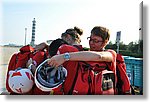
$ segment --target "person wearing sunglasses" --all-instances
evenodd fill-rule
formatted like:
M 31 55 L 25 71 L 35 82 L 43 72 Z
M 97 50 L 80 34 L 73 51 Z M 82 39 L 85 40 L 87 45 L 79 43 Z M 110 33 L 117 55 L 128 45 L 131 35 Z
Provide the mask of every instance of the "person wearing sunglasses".
M 90 50 L 91 51 L 77 51 L 71 52 L 67 51 L 62 53 L 60 53 L 57 55 L 55 55 L 49 59 L 48 64 L 56 68 L 62 65 L 69 71 L 68 76 L 64 84 L 64 94 L 109 94 L 115 94 L 116 78 L 116 53 L 114 50 L 108 49 L 110 50 L 105 50 L 105 46 L 106 46 L 108 42 L 110 37 L 110 33 L 108 29 L 104 27 L 100 26 L 95 26 L 91 31 L 91 33 L 90 37 L 87 38 L 89 42 Z M 103 86 L 99 86 L 103 91 L 97 90 L 98 86 L 96 88 L 94 85 L 100 85 L 100 84 L 96 82 L 104 82 Z M 95 66 L 90 68 L 87 72 L 83 73 L 88 69 L 84 69 L 85 64 L 82 64 L 83 62 L 86 63 L 86 66 Z M 101 71 L 112 72 L 113 74 L 101 75 L 102 73 L 105 74 Z M 76 80 L 79 84 L 74 84 L 75 81 L 72 82 L 75 78 Z M 91 85 L 89 86 L 90 90 L 88 92 L 87 90 L 87 85 Z M 86 77 L 88 72 L 89 72 L 90 77 Z M 61 50 L 66 50 L 66 48 L 63 49 L 61 46 Z M 59 92 L 58 93 L 55 89 L 55 94 L 58 94 Z M 95 72 L 91 72 L 92 69 Z M 95 73 L 94 75 L 90 73 Z M 71 87 L 69 85 L 74 86 L 70 88 Z M 103 77 L 103 79 L 98 79 L 101 78 Z M 104 69 L 101 68 L 104 67 Z M 83 74 L 83 75 L 81 74 L 82 72 Z M 111 75 L 112 75 L 114 76 L 112 77 Z M 107 77 L 109 78 L 104 78 Z M 76 76 L 77 74 L 77 78 Z

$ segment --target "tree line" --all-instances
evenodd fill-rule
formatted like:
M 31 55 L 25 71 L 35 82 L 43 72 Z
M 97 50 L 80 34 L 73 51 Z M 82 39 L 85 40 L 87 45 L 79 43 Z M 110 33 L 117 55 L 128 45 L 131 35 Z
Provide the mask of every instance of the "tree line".
M 138 42 L 131 42 L 127 45 L 122 42 L 119 43 L 119 53 L 125 56 L 130 56 L 134 57 L 143 58 L 143 40 L 139 40 Z M 112 49 L 116 51 L 117 51 L 117 43 L 113 44 L 111 40 L 108 45 L 107 44 L 106 49 Z

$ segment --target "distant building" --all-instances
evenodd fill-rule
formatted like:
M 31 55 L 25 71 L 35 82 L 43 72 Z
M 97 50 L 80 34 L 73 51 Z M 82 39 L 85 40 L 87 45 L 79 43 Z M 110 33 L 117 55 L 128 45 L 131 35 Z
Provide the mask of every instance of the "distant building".
M 32 29 L 32 36 L 30 44 L 33 48 L 35 45 L 35 30 L 36 22 L 34 17 L 34 20 L 31 22 L 33 22 Z
M 22 47 L 24 45 L 11 44 L 13 43 L 6 45 L 3 46 L 10 47 Z

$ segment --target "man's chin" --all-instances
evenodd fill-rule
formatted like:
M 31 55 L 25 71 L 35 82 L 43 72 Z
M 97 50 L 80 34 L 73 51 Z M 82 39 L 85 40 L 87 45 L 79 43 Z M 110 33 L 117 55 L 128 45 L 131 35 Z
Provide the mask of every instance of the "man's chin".
M 99 51 L 95 48 L 91 48 L 90 51 Z

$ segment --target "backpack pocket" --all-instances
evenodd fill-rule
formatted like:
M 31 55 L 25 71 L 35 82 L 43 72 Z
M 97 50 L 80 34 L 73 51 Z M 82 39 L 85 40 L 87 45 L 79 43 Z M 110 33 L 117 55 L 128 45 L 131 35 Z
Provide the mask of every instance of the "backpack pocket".
M 102 71 L 102 78 L 101 82 L 102 80 L 101 87 L 102 94 L 108 95 L 112 95 L 115 94 L 115 75 L 113 71 L 109 71 L 106 70 Z

